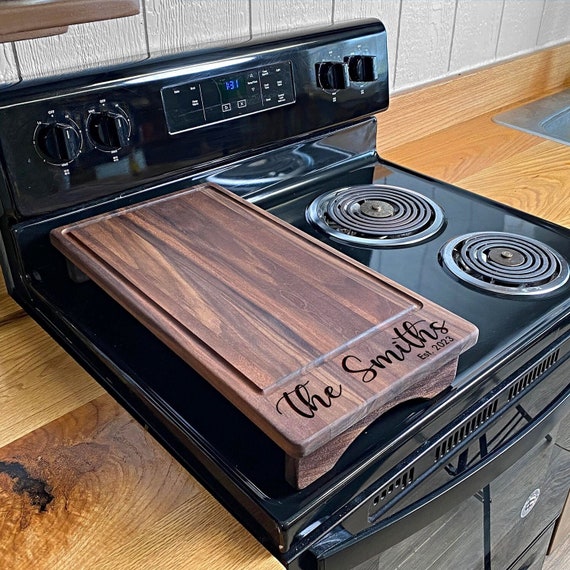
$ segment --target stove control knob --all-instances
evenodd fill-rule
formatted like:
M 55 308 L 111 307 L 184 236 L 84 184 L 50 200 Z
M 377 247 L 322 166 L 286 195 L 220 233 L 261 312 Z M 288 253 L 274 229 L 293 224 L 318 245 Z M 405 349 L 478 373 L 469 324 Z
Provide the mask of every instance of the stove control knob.
M 376 60 L 375 56 L 357 55 L 353 55 L 344 59 L 348 66 L 349 74 L 350 79 L 355 82 L 371 82 L 378 79 L 378 74 L 376 66 Z
M 347 64 L 342 62 L 321 62 L 316 65 L 317 71 L 317 83 L 319 87 L 329 90 L 334 90 L 345 89 L 349 87 L 350 81 Z
M 38 124 L 34 134 L 34 142 L 37 150 L 41 157 L 48 163 L 58 165 L 65 165 L 77 158 L 81 150 L 82 139 L 80 130 L 75 123 L 65 120 Z
M 94 146 L 104 151 L 116 151 L 126 146 L 129 142 L 130 130 L 130 123 L 125 113 L 117 107 L 112 110 L 103 110 L 90 113 L 87 122 L 87 129 L 88 135 Z

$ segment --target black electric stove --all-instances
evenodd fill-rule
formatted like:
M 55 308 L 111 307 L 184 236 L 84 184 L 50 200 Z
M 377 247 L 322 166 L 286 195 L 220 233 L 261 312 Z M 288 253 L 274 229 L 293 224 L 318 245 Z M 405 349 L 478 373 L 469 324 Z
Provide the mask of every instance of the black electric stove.
M 12 296 L 227 507 L 285 565 L 292 568 L 486 568 L 538 568 L 569 487 L 570 460 L 558 426 L 569 410 L 568 362 L 570 349 L 570 231 L 385 161 L 377 155 L 375 114 L 388 106 L 386 38 L 381 22 L 362 21 L 296 35 L 263 38 L 223 51 L 208 51 L 141 64 L 130 68 L 10 89 L 0 98 L 2 266 Z M 325 243 L 474 323 L 480 330 L 479 342 L 460 357 L 457 377 L 450 388 L 432 400 L 414 400 L 395 407 L 367 428 L 329 472 L 303 490 L 293 489 L 284 478 L 284 456 L 278 447 L 204 380 L 50 245 L 49 231 L 64 224 L 172 192 L 206 181 L 218 183 Z M 355 375 L 373 374 L 375 362 L 349 362 Z M 423 360 L 442 347 L 435 343 L 414 353 Z M 441 535 L 456 546 L 442 549 Z

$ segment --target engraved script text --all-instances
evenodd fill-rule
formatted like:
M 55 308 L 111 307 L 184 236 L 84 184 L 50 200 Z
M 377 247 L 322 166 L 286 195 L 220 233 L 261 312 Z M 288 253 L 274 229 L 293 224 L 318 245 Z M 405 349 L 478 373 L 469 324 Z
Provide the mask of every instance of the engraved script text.
M 307 387 L 309 381 L 302 384 L 298 384 L 293 390 L 283 393 L 282 397 L 276 402 L 276 409 L 279 414 L 283 414 L 280 408 L 281 405 L 287 406 L 300 416 L 307 418 L 313 418 L 320 407 L 328 408 L 332 405 L 332 401 L 342 395 L 342 386 L 339 385 L 337 390 L 332 386 L 326 386 L 324 389 L 324 395 L 312 394 Z
M 352 374 L 359 374 L 362 382 L 369 383 L 377 377 L 379 370 L 384 369 L 396 362 L 403 362 L 412 351 L 424 348 L 429 344 L 440 339 L 440 335 L 447 335 L 448 331 L 445 321 L 439 322 L 435 321 L 424 325 L 425 319 L 414 322 L 406 321 L 399 327 L 394 328 L 394 336 L 392 340 L 392 348 L 385 350 L 369 360 L 369 365 L 362 366 L 363 360 L 355 355 L 347 355 L 342 359 L 342 369 Z

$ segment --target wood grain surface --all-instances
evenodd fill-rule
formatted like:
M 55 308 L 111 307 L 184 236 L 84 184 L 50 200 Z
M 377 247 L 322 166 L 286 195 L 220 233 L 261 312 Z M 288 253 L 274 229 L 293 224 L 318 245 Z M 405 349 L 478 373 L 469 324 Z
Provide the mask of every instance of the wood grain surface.
M 311 454 L 301 458 L 286 456 L 286 479 L 300 488 L 304 488 L 330 470 L 348 447 L 370 424 L 391 408 L 410 399 L 419 397 L 432 398 L 449 386 L 449 379 L 456 377 L 457 360 L 451 360 L 446 364 L 434 370 L 422 380 L 420 397 L 418 396 L 419 390 L 417 384 L 411 384 L 407 389 L 396 395 L 362 419 L 353 424 L 327 445 L 321 447 Z
M 51 231 L 52 241 L 64 254 L 211 383 L 292 457 L 305 457 L 334 442 L 325 455 L 338 458 L 357 434 L 338 445 L 337 438 L 359 421 L 380 409 L 386 411 L 404 398 L 432 397 L 452 383 L 458 355 L 476 342 L 477 329 L 471 324 L 364 267 L 235 195 L 215 185 L 202 185 Z M 437 341 L 443 342 L 441 350 L 423 353 Z M 314 479 L 305 473 L 303 487 Z
M 21 314 L 0 325 L 3 334 L 1 347 L 9 341 L 11 365 L 1 368 L 0 385 L 14 387 L 0 395 L 1 410 L 18 409 L 17 415 L 28 427 L 14 423 L 14 415 L 0 414 L 0 426 L 5 447 L 0 450 L 2 461 L 20 462 L 41 482 L 40 462 L 43 452 L 51 458 L 74 445 L 106 437 L 107 453 L 113 459 L 106 463 L 96 445 L 80 445 L 82 459 L 92 465 L 92 471 L 68 468 L 66 474 L 85 473 L 70 477 L 69 481 L 84 481 L 76 486 L 85 495 L 81 502 L 73 500 L 74 512 L 61 508 L 61 494 L 48 490 L 55 498 L 41 509 L 19 485 L 14 489 L 15 477 L 0 473 L 0 567 L 12 570 L 94 570 L 105 569 L 202 570 L 277 570 L 283 567 L 139 426 L 107 395 L 99 395 L 88 404 L 77 403 L 73 411 L 65 398 L 52 398 L 46 377 L 59 378 L 58 389 L 71 393 L 77 385 L 89 381 L 85 373 L 70 364 L 71 357 L 51 358 L 58 346 L 50 339 L 39 343 L 32 330 L 40 329 Z M 548 49 L 538 67 L 533 66 L 534 56 L 522 59 L 514 76 L 510 66 L 481 72 L 472 92 L 466 91 L 464 82 L 446 84 L 450 107 L 470 93 L 469 102 L 476 97 L 478 81 L 500 95 L 516 84 L 521 88 L 502 104 L 499 96 L 488 107 L 463 117 L 455 110 L 453 124 L 438 122 L 442 100 L 432 100 L 421 91 L 416 94 L 417 105 L 412 116 L 413 100 L 411 92 L 398 122 L 398 113 L 404 108 L 394 103 L 389 111 L 399 131 L 393 137 L 407 143 L 402 146 L 383 144 L 390 136 L 380 124 L 379 147 L 387 158 L 479 193 L 493 189 L 495 199 L 508 203 L 514 198 L 511 184 L 504 178 L 498 184 L 495 176 L 507 168 L 523 185 L 535 188 L 537 198 L 521 200 L 522 208 L 561 224 L 570 208 L 570 170 L 562 169 L 559 185 L 552 192 L 548 172 L 558 170 L 570 151 L 561 145 L 493 124 L 489 117 L 496 105 L 512 105 L 545 94 L 545 90 L 564 87 L 564 75 L 556 86 L 531 81 L 547 74 L 553 51 Z M 565 570 L 570 567 L 570 536 L 560 538 L 557 548 L 547 557 L 544 570 Z M 20 390 L 31 357 L 39 373 L 30 375 L 26 390 Z M 14 307 L 0 284 L 0 306 Z M 420 120 L 428 124 L 414 142 L 414 133 Z M 73 499 L 73 483 L 58 483 L 59 488 L 68 488 Z M 109 428 L 117 427 L 121 437 L 109 437 Z M 419 118 L 417 110 L 426 103 L 428 108 Z M 518 160 L 524 151 L 530 163 Z M 67 521 L 74 515 L 74 526 Z M 552 201 L 561 206 L 553 209 Z
M 4 281 L 0 276 L 0 324 L 24 315 L 24 310 L 11 299 L 8 295 Z
M 5 41 L 14 41 L 23 39 L 22 34 L 27 34 L 27 38 L 66 32 L 68 25 L 123 17 L 138 14 L 140 10 L 139 0 L 100 0 L 93 2 L 86 0 L 52 0 L 40 2 L 32 0 L 4 0 L 0 5 L 0 40 Z
M 123 558 L 119 568 L 176 568 L 180 541 L 196 544 L 224 544 L 223 550 L 214 551 L 209 560 L 210 568 L 223 568 L 228 559 L 234 558 L 236 567 L 249 556 L 257 557 L 259 568 L 277 568 L 268 553 L 264 555 L 253 537 L 244 535 L 240 526 L 195 482 L 190 483 L 187 473 L 175 462 L 163 460 L 164 450 L 106 395 L 104 395 L 0 449 L 0 533 L 0 558 L 3 568 L 116 568 L 113 559 Z M 184 565 L 187 569 L 204 567 L 199 559 L 200 550 L 189 547 Z M 159 543 L 155 540 L 157 532 L 164 538 Z
M 0 34 L 0 43 L 13 42 L 50 36 L 64 34 L 69 30 L 68 26 L 59 26 L 61 27 L 44 28 L 37 30 L 18 32 L 7 34 Z
M 389 110 L 378 116 L 379 133 L 378 148 L 380 153 L 407 143 L 418 143 L 423 137 L 478 117 L 497 109 L 503 109 L 520 104 L 524 101 L 544 96 L 549 92 L 570 85 L 568 66 L 570 59 L 570 42 L 552 49 L 538 52 L 529 56 L 477 71 L 444 82 L 436 83 L 419 90 L 401 94 L 391 100 Z M 470 147 L 467 131 L 459 148 Z M 454 147 L 445 143 L 444 148 L 453 151 Z M 416 145 L 420 150 L 422 145 Z M 435 146 L 435 150 L 442 148 Z
M 563 226 L 570 227 L 570 147 L 493 123 L 491 118 L 496 112 L 489 112 L 463 123 L 449 127 L 431 135 L 382 153 L 384 158 L 398 162 L 418 171 L 446 181 Z
M 4 323 L 0 327 L 0 403 L 9 401 L 10 405 L 2 405 L 2 421 L 0 425 L 0 446 L 5 445 L 101 395 L 104 391 L 74 360 L 70 359 L 62 348 L 54 344 L 51 338 L 27 316 Z

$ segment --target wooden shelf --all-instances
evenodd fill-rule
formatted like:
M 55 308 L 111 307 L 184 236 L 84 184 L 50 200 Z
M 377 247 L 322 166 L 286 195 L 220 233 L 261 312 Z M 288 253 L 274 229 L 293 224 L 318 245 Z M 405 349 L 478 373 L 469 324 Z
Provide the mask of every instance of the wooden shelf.
M 40 37 L 58 34 L 66 32 L 70 25 L 129 16 L 138 14 L 140 10 L 139 0 L 100 0 L 96 1 L 86 0 L 0 0 L 0 43 Z

